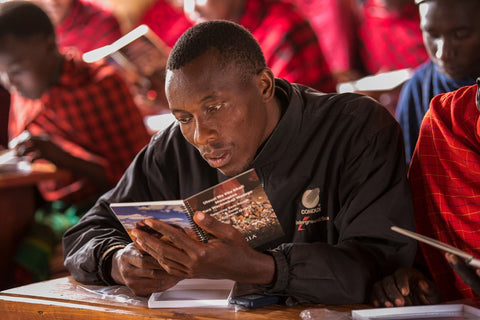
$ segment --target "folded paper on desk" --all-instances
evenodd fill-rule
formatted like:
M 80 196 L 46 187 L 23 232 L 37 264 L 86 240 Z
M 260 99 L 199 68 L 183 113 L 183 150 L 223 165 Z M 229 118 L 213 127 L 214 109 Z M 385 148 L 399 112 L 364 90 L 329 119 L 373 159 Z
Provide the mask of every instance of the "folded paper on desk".
M 457 248 L 437 240 L 414 232 L 396 226 L 392 226 L 391 229 L 392 230 L 399 233 L 422 242 L 437 248 L 446 252 L 448 252 L 458 256 L 464 259 L 466 263 L 476 268 L 480 268 L 480 260 L 476 258 L 472 255 L 465 252 Z
M 382 308 L 358 310 L 352 310 L 352 320 L 404 320 L 408 319 L 413 320 L 467 320 L 480 319 L 480 310 L 473 307 L 461 304 L 447 304 L 443 305 L 434 305 L 422 306 L 404 307 Z
M 173 287 L 163 292 L 153 293 L 148 300 L 148 308 L 185 308 L 192 307 L 225 308 L 229 306 L 229 299 L 235 284 L 235 281 L 224 279 L 186 279 L 179 282 Z
M 337 92 L 341 93 L 350 92 L 359 92 L 382 91 L 389 91 L 399 87 L 404 83 L 411 78 L 413 74 L 413 69 L 407 68 L 403 69 L 385 72 L 374 75 L 369 76 L 353 81 L 341 83 L 337 85 Z

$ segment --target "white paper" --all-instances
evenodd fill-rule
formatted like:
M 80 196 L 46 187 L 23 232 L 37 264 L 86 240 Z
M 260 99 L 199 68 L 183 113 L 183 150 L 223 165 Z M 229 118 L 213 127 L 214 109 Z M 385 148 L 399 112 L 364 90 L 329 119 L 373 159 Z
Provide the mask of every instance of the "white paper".
M 404 307 L 382 308 L 359 310 L 352 310 L 352 320 L 402 320 L 407 319 L 424 320 L 422 319 L 431 320 L 467 320 L 480 319 L 480 310 L 473 307 L 461 304 L 444 304 L 440 305 L 417 306 L 409 307 Z
M 173 287 L 163 292 L 153 293 L 148 300 L 148 308 L 177 308 L 200 307 L 229 307 L 229 298 L 235 283 L 234 281 L 225 279 L 187 279 L 181 281 Z

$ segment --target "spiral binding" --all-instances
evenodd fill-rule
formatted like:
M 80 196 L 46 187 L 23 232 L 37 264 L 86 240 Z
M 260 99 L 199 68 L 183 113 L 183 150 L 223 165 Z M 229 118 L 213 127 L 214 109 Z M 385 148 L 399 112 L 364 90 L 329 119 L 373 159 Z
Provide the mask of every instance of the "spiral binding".
M 208 237 L 205 231 L 196 224 L 193 219 L 193 211 L 191 207 L 188 202 L 189 201 L 184 201 L 187 212 L 187 217 L 194 231 L 198 238 L 200 242 L 207 243 L 208 241 Z

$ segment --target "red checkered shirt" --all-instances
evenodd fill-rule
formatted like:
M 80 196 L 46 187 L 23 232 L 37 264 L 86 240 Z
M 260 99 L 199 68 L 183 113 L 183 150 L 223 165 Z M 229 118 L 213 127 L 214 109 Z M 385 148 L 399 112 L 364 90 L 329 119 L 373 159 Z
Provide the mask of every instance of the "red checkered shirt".
M 309 20 L 313 28 L 316 33 L 321 47 L 325 56 L 331 72 L 343 72 L 349 70 L 353 70 L 357 68 L 357 36 L 356 32 L 358 14 L 356 0 L 289 0 L 295 3 Z
M 335 82 L 321 50 L 315 33 L 307 19 L 303 16 L 294 4 L 276 0 L 246 0 L 245 13 L 238 22 L 250 31 L 258 41 L 266 58 L 267 66 L 271 68 L 276 77 L 283 78 L 291 82 L 303 84 L 324 92 L 335 92 Z
M 300 83 L 325 92 L 335 92 L 335 82 L 326 62 L 314 31 L 308 21 L 293 4 L 275 0 L 246 0 L 244 14 L 240 19 L 239 23 L 251 32 L 259 43 L 266 59 L 267 66 L 271 68 L 276 77 L 283 78 L 291 82 Z M 180 17 L 180 12 L 176 11 L 162 0 L 155 4 L 145 15 L 141 22 L 146 24 L 162 39 L 172 47 L 177 38 L 189 27 L 186 23 L 184 15 Z M 164 18 L 167 12 L 173 13 L 176 19 L 170 19 Z
M 167 2 L 167 0 L 156 0 L 144 14 L 140 23 L 145 24 L 157 35 L 164 41 L 167 46 L 173 47 L 178 38 L 189 28 L 193 25 L 184 14 L 182 9 L 175 7 Z
M 57 43 L 60 48 L 76 47 L 82 53 L 110 44 L 122 36 L 118 21 L 112 13 L 100 7 L 94 3 L 80 0 L 73 0 L 68 14 L 61 24 L 56 27 Z
M 57 84 L 51 87 L 40 99 L 34 100 L 25 99 L 17 94 L 13 93 L 9 123 L 9 138 L 15 137 L 27 128 L 33 135 L 48 134 L 52 140 L 74 156 L 101 164 L 112 184 L 116 183 L 139 150 L 148 143 L 150 137 L 144 125 L 143 120 L 126 84 L 111 66 L 99 64 L 85 64 L 79 57 L 68 54 L 64 64 L 62 74 Z M 38 186 L 46 201 L 62 200 L 75 203 L 88 198 L 97 196 L 99 191 L 85 178 L 75 176 L 73 172 L 70 178 L 64 181 L 48 181 Z
M 447 243 L 476 256 L 480 256 L 480 114 L 475 105 L 476 84 L 434 97 L 423 121 L 417 145 L 411 163 L 409 174 L 415 208 L 416 227 L 418 232 Z M 422 244 L 421 249 L 429 269 L 444 298 L 450 300 L 475 297 L 474 293 L 454 272 L 446 260 L 442 251 Z
M 428 55 L 423 43 L 422 33 L 420 27 L 420 18 L 417 6 L 413 2 L 408 2 L 399 11 L 388 11 L 384 1 L 380 0 L 366 0 L 362 6 L 361 21 L 359 32 L 362 59 L 366 70 L 369 74 L 406 68 L 413 68 L 428 60 Z

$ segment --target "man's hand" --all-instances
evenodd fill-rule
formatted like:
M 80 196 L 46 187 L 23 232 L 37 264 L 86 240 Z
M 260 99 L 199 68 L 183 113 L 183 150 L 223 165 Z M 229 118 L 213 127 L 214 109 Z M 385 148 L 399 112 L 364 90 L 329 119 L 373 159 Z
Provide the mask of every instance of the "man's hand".
M 151 235 L 135 228 L 132 233 L 136 238 L 136 244 L 143 250 L 149 253 L 169 274 L 184 278 L 224 278 L 246 283 L 267 284 L 272 282 L 275 272 L 275 265 L 272 257 L 254 250 L 250 247 L 241 233 L 230 225 L 219 222 L 215 218 L 197 211 L 194 216 L 195 222 L 208 233 L 214 236 L 206 244 L 188 236 L 185 232 L 163 222 L 152 219 L 145 220 L 146 224 L 163 235 L 162 239 L 158 239 Z
M 375 283 L 372 291 L 371 302 L 376 307 L 395 307 L 414 305 L 436 304 L 440 302 L 440 295 L 438 289 L 433 282 L 427 279 L 419 270 L 412 268 L 400 268 L 392 275 L 386 277 L 382 280 Z
M 39 159 L 45 159 L 57 165 L 61 164 L 65 157 L 65 151 L 57 145 L 53 143 L 48 135 L 43 135 L 35 136 L 28 134 L 30 135 L 25 135 L 25 138 L 21 140 L 15 145 L 15 149 L 18 156 L 30 156 L 32 161 Z
M 134 294 L 141 296 L 149 295 L 150 293 L 163 291 L 175 285 L 179 281 L 183 278 L 170 275 L 149 255 L 142 252 L 132 243 L 122 249 L 117 251 L 112 258 L 112 267 L 111 274 L 116 283 L 127 285 Z
M 59 168 L 65 169 L 79 177 L 88 179 L 97 187 L 99 191 L 106 191 L 112 187 L 112 184 L 106 176 L 105 167 L 95 160 L 88 160 L 75 156 L 64 150 L 61 146 L 57 144 L 47 135 L 42 135 L 34 136 L 27 132 L 19 139 L 16 141 L 14 147 L 18 156 L 28 156 L 32 162 L 38 159 L 47 160 Z
M 453 254 L 449 253 L 445 253 L 445 257 L 454 270 L 462 279 L 475 293 L 480 294 L 480 269 L 476 268 L 476 269 L 471 267 L 466 264 L 464 260 Z

